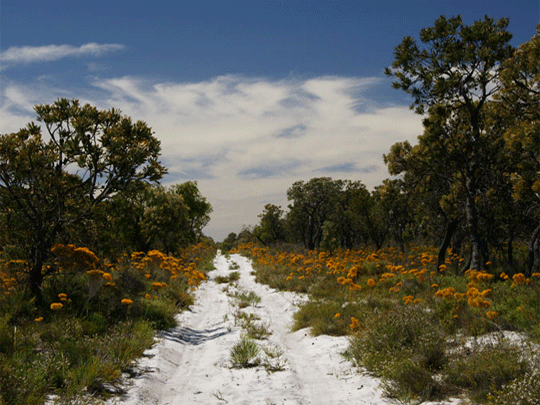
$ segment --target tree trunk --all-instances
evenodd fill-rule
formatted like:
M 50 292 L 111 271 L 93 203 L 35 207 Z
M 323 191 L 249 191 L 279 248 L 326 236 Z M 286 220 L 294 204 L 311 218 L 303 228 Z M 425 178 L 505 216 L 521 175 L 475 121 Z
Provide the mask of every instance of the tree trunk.
M 528 250 L 528 261 L 527 272 L 526 276 L 531 278 L 532 273 L 540 271 L 540 223 L 532 234 Z
M 468 187 L 466 202 L 466 209 L 467 225 L 469 233 L 471 248 L 469 269 L 473 269 L 480 270 L 485 267 L 485 264 L 488 260 L 487 249 L 478 232 L 478 216 L 474 197 L 476 188 L 474 185 L 474 179 L 469 179 L 467 183 Z
M 445 236 L 439 248 L 437 260 L 437 272 L 441 271 L 440 270 L 440 266 L 445 263 L 446 253 L 447 250 L 450 245 L 452 237 L 457 228 L 458 223 L 459 225 L 459 220 L 455 219 L 447 225 Z
M 507 246 L 507 255 L 508 265 L 512 270 L 513 273 L 514 271 L 514 262 L 513 247 L 513 243 L 514 235 L 511 235 L 509 238 Z
M 32 263 L 29 276 L 30 288 L 31 295 L 36 298 L 35 299 L 36 304 L 39 308 L 43 302 L 42 291 L 43 275 L 42 271 L 44 262 L 40 255 L 36 260 Z

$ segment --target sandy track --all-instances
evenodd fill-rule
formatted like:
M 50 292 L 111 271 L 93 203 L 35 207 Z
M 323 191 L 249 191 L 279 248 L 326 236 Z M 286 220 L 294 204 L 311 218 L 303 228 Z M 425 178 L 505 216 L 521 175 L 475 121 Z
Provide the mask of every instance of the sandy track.
M 214 260 L 216 269 L 209 274 L 210 280 L 197 290 L 195 303 L 190 310 L 178 315 L 179 326 L 161 335 L 161 339 L 148 351 L 140 362 L 140 367 L 147 372 L 130 381 L 127 396 L 110 401 L 114 404 L 188 405 L 195 404 L 281 404 L 294 405 L 383 404 L 393 403 L 383 397 L 377 380 L 356 370 L 339 354 L 347 348 L 347 339 L 327 336 L 311 337 L 307 329 L 291 332 L 292 315 L 305 297 L 294 293 L 278 292 L 254 281 L 250 261 L 239 255 L 232 255 L 228 258 L 218 254 Z M 229 358 L 231 347 L 240 340 L 242 329 L 234 324 L 235 314 L 238 310 L 237 301 L 223 292 L 226 285 L 213 282 L 215 276 L 231 274 L 230 266 L 233 262 L 238 264 L 241 277 L 232 290 L 253 292 L 261 298 L 260 303 L 243 310 L 255 314 L 266 324 L 272 333 L 263 344 L 269 344 L 282 348 L 285 367 L 284 371 L 268 372 L 262 367 L 231 369 Z

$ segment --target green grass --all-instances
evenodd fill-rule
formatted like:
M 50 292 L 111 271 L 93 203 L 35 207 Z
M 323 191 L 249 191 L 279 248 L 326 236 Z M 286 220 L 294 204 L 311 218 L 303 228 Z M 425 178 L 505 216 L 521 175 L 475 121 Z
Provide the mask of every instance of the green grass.
M 259 356 L 261 349 L 253 339 L 245 335 L 231 348 L 230 355 L 230 363 L 233 368 L 245 368 L 254 367 L 260 365 L 261 363 Z

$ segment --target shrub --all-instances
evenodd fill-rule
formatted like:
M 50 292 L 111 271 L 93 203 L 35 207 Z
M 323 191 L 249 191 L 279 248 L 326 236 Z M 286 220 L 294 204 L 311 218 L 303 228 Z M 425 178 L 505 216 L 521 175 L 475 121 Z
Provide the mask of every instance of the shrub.
M 434 319 L 423 307 L 416 305 L 398 306 L 386 313 L 382 313 L 368 321 L 366 328 L 351 339 L 350 350 L 356 362 L 384 377 L 386 381 L 386 389 L 392 396 L 400 398 L 419 398 L 423 400 L 439 395 L 442 388 L 433 378 L 433 374 L 443 368 L 447 361 L 447 356 L 445 352 L 445 335 Z
M 473 400 L 483 402 L 487 399 L 488 395 L 517 379 L 523 378 L 528 370 L 528 363 L 523 358 L 521 351 L 515 346 L 504 340 L 500 339 L 494 342 L 477 342 L 471 347 L 463 347 L 461 351 L 453 354 L 448 365 L 445 370 L 445 382 L 451 386 L 469 391 Z
M 254 340 L 245 335 L 231 348 L 230 354 L 230 360 L 232 368 L 245 368 L 252 367 L 256 366 L 260 364 L 259 354 L 261 349 Z

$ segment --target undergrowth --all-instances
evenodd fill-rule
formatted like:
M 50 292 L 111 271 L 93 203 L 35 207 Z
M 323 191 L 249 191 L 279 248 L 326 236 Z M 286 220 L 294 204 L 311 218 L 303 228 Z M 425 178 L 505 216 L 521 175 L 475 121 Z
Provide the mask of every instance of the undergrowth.
M 145 254 L 137 253 L 113 263 L 98 259 L 90 250 L 70 245 L 56 245 L 54 249 L 55 261 L 51 264 L 56 270 L 43 284 L 41 304 L 30 298 L 24 283 L 12 282 L 23 278 L 9 261 L 0 262 L 0 275 L 4 280 L 0 287 L 0 405 L 43 404 L 46 400 L 59 404 L 91 403 L 95 399 L 103 399 L 122 392 L 121 377 L 134 373 L 135 360 L 153 344 L 156 331 L 170 328 L 176 325 L 175 314 L 193 303 L 191 291 L 205 279 L 204 272 L 211 267 L 214 251 L 208 246 L 196 245 L 182 251 L 174 258 L 155 251 Z M 24 269 L 24 263 L 19 263 L 18 270 Z
M 375 251 L 368 248 L 335 252 L 299 250 L 289 246 L 281 251 L 250 244 L 239 247 L 239 251 L 253 259 L 257 281 L 278 289 L 307 293 L 309 297 L 294 316 L 294 330 L 310 327 L 311 334 L 348 335 L 350 342 L 347 354 L 354 363 L 380 378 L 386 395 L 403 403 L 419 403 L 423 401 L 465 396 L 474 404 L 540 404 L 540 368 L 538 364 L 540 337 L 540 274 L 535 273 L 528 277 L 508 272 L 488 262 L 484 271 L 469 270 L 464 275 L 459 272 L 463 260 L 450 250 L 444 265 L 437 269 L 435 249 L 427 247 L 411 247 L 407 255 L 393 248 Z

